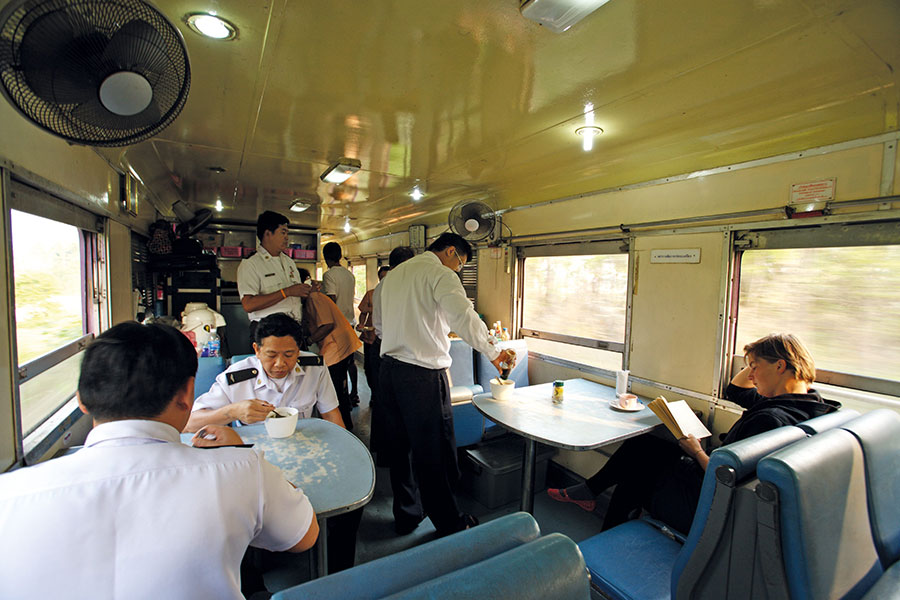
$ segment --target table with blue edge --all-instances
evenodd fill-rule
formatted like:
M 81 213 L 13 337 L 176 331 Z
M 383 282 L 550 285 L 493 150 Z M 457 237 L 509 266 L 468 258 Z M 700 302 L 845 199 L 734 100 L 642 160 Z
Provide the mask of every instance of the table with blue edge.
M 572 379 L 564 381 L 564 400 L 557 404 L 552 401 L 553 383 L 548 383 L 516 388 L 510 398 L 503 400 L 494 399 L 489 393 L 474 396 L 472 402 L 479 412 L 502 427 L 525 438 L 526 442 L 523 460 L 521 510 L 532 514 L 537 442 L 560 448 L 577 451 L 592 450 L 648 432 L 662 423 L 646 406 L 650 399 L 639 397 L 638 401 L 646 408 L 636 412 L 619 411 L 610 407 L 610 401 L 616 401 L 615 388 L 581 379 Z
M 284 438 L 269 438 L 263 423 L 243 426 L 235 429 L 244 441 L 263 451 L 265 459 L 281 469 L 287 479 L 305 493 L 316 513 L 320 531 L 316 545 L 317 568 L 319 577 L 327 574 L 327 518 L 360 508 L 370 501 L 374 493 L 375 469 L 371 455 L 363 443 L 353 434 L 338 426 L 318 418 L 298 420 L 294 435 Z M 182 441 L 189 444 L 194 434 L 181 434 Z

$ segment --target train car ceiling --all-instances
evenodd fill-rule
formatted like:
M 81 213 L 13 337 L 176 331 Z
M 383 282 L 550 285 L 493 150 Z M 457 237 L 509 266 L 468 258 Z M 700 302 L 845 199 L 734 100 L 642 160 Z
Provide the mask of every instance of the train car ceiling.
M 898 130 L 900 4 L 892 0 L 759 0 L 724 4 L 716 0 L 612 0 L 566 32 L 557 35 L 520 15 L 517 0 L 464 0 L 428 4 L 416 1 L 370 2 L 257 1 L 216 3 L 157 0 L 154 4 L 180 28 L 188 47 L 192 77 L 190 96 L 179 118 L 154 138 L 125 148 L 97 150 L 118 169 L 134 172 L 147 187 L 156 209 L 169 216 L 176 200 L 215 211 L 217 219 L 251 221 L 265 208 L 289 214 L 295 224 L 336 233 L 336 239 L 365 239 L 418 224 L 445 224 L 447 211 L 460 200 L 477 199 L 504 209 L 877 135 Z M 237 28 L 233 40 L 205 39 L 185 24 L 190 13 L 214 11 Z M 359 159 L 362 168 L 342 185 L 323 182 L 319 175 L 340 158 Z M 587 125 L 603 129 L 587 152 L 576 130 Z M 297 200 L 313 206 L 304 212 L 288 212 Z M 415 201 L 410 195 L 417 185 L 424 196 Z

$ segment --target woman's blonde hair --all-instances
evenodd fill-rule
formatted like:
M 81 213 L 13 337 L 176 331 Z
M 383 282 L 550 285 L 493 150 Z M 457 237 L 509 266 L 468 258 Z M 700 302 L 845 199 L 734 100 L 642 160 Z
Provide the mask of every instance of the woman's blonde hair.
M 796 336 L 789 334 L 771 334 L 744 346 L 745 361 L 749 356 L 765 359 L 773 362 L 780 359 L 785 361 L 787 368 L 792 371 L 797 379 L 810 383 L 814 382 L 816 370 L 814 362 L 809 352 Z

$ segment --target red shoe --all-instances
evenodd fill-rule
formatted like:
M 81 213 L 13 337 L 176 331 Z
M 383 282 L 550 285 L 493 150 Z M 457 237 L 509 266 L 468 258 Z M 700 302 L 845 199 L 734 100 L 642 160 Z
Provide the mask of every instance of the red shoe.
M 585 511 L 592 512 L 595 510 L 597 504 L 595 500 L 576 500 L 569 497 L 565 489 L 548 488 L 547 491 L 548 496 L 554 500 L 562 502 L 574 503 Z

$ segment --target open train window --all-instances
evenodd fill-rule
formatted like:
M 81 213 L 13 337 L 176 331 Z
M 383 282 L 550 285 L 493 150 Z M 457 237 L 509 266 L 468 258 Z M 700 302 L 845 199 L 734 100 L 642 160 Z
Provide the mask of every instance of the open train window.
M 629 256 L 626 245 L 619 241 L 524 248 L 520 251 L 521 267 L 521 321 L 520 334 L 528 339 L 529 351 L 575 363 L 610 370 L 622 369 L 624 356 L 628 305 Z
M 92 336 L 101 326 L 101 302 L 103 282 L 101 237 L 97 217 L 85 210 L 17 181 L 11 181 L 9 212 L 9 246 L 12 256 L 12 294 L 15 318 L 16 392 L 19 436 L 24 441 L 22 449 L 27 461 L 56 440 L 44 430 L 73 422 L 78 416 L 73 404 L 83 351 Z
M 900 223 L 879 223 L 743 233 L 736 238 L 739 250 L 736 255 L 736 316 L 733 373 L 742 366 L 741 348 L 746 344 L 771 332 L 789 332 L 798 336 L 808 347 L 816 363 L 818 382 L 847 389 L 868 392 L 873 403 L 900 406 L 900 391 L 900 372 L 897 367 L 900 350 L 900 241 Z

